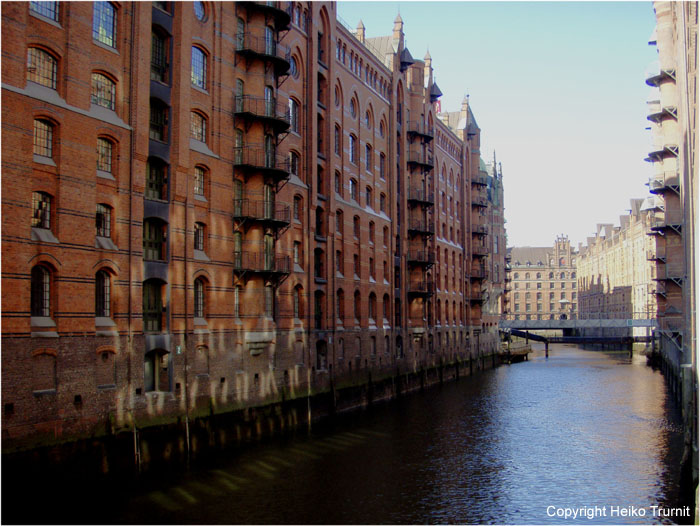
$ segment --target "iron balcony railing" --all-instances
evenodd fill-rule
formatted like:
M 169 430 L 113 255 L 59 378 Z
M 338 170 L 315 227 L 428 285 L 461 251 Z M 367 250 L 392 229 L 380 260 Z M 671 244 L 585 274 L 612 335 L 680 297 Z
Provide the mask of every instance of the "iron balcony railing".
M 471 179 L 472 184 L 484 186 L 487 186 L 488 182 L 487 177 L 485 176 L 475 176 Z
M 269 0 L 267 1 L 251 1 L 241 2 L 241 4 L 251 10 L 257 10 L 272 16 L 275 22 L 276 30 L 281 31 L 287 30 L 291 21 L 293 5 L 293 2 L 286 2 Z
M 234 148 L 233 157 L 233 165 L 239 168 L 259 170 L 273 173 L 278 172 L 285 176 L 289 174 L 289 158 L 285 156 L 269 150 L 261 146 L 248 146 L 246 147 Z
M 473 225 L 472 228 L 472 233 L 479 235 L 487 235 L 488 233 L 488 226 L 486 225 Z
M 678 193 L 679 185 L 679 181 L 678 172 L 670 171 L 662 174 L 658 174 L 650 179 L 648 183 L 650 193 L 655 194 L 661 194 L 668 190 L 672 190 Z
M 428 125 L 422 121 L 409 121 L 407 124 L 407 132 L 410 134 L 420 135 L 429 139 L 432 139 L 434 136 L 434 128 Z
M 248 55 L 259 56 L 274 62 L 278 74 L 286 73 L 290 66 L 291 54 L 290 49 L 287 45 L 279 44 L 274 38 L 263 36 L 252 35 L 251 32 L 236 36 L 236 51 L 243 55 Z
M 410 163 L 419 165 L 428 168 L 432 169 L 434 166 L 434 162 L 433 155 L 428 152 L 425 153 L 421 151 L 417 150 L 409 150 L 407 157 L 407 162 Z
M 652 261 L 665 261 L 666 257 L 665 256 L 665 249 L 659 248 L 655 249 L 657 250 L 648 250 L 647 253 L 647 260 Z
M 485 245 L 478 245 L 478 244 L 472 246 L 472 254 L 475 256 L 485 256 L 489 254 L 488 247 Z
M 423 233 L 434 234 L 435 230 L 434 225 L 430 222 L 423 219 L 411 219 L 408 226 L 408 230 L 411 231 Z
M 472 268 L 470 274 L 470 278 L 475 279 L 486 279 L 488 275 L 488 271 L 484 268 L 478 267 L 474 268 Z
M 670 212 L 666 211 L 663 218 L 658 218 L 650 220 L 650 226 L 652 230 L 659 230 L 663 229 L 667 227 L 674 227 L 682 225 L 683 221 L 682 214 L 679 212 Z
M 482 197 L 472 197 L 472 204 L 473 206 L 482 207 L 487 207 L 488 205 L 488 201 L 486 198 Z
M 410 263 L 433 264 L 435 260 L 435 256 L 434 252 L 430 251 L 420 250 L 409 250 L 407 254 L 407 261 Z
M 234 199 L 234 219 L 250 219 L 283 223 L 289 223 L 291 219 L 290 207 L 288 205 L 278 204 L 268 201 L 262 200 L 240 199 Z
M 420 281 L 415 281 L 409 282 L 408 287 L 408 292 L 414 294 L 432 294 L 434 291 L 434 284 L 432 280 L 424 280 Z
M 419 187 L 409 187 L 407 193 L 408 200 L 413 201 L 418 201 L 420 202 L 434 204 L 434 191 L 431 189 L 427 189 Z
M 287 128 L 290 124 L 290 119 L 288 106 L 277 102 L 276 100 L 270 100 L 263 97 L 248 95 L 236 96 L 234 100 L 234 112 L 237 117 L 253 118 L 270 121 L 275 121 L 280 127 Z
M 290 256 L 280 256 L 264 251 L 234 251 L 233 256 L 233 266 L 235 271 L 244 271 L 266 273 L 288 274 L 290 271 Z

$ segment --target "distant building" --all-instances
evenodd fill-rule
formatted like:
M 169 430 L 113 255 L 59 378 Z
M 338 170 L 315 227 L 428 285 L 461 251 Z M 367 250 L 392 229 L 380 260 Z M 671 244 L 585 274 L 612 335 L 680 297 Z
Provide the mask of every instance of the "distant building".
M 576 314 L 578 298 L 577 289 L 577 253 L 571 246 L 568 237 L 564 235 L 557 237 L 552 247 L 510 247 L 508 251 L 510 280 L 507 295 L 507 309 L 504 313 L 516 319 L 529 320 L 559 319 L 568 318 Z
M 588 237 L 585 247 L 579 244 L 577 262 L 578 284 L 578 305 L 579 317 L 586 319 L 646 319 L 656 317 L 656 300 L 651 292 L 657 284 L 653 281 L 656 269 L 650 257 L 654 252 L 654 244 L 648 235 L 651 219 L 657 204 L 655 198 L 646 199 L 632 199 L 630 215 L 620 216 L 620 225 L 602 224 L 597 225 L 595 237 Z M 585 329 L 582 336 L 641 336 L 650 335 L 648 328 L 638 327 L 633 329 L 613 329 L 609 328 Z

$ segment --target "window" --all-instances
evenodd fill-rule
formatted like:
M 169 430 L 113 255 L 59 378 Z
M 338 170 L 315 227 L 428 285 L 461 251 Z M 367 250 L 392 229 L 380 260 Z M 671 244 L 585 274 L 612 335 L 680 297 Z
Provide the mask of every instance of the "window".
M 206 143 L 207 141 L 207 122 L 206 117 L 199 113 L 192 111 L 191 114 L 191 119 L 190 136 L 194 139 Z
M 357 183 L 354 179 L 350 179 L 349 184 L 350 193 L 350 197 L 355 201 L 358 201 L 358 194 Z
M 204 241 L 205 237 L 205 226 L 203 223 L 197 222 L 194 227 L 194 250 L 205 251 L 205 245 Z
M 373 292 L 369 294 L 368 307 L 368 317 L 373 321 L 376 317 L 376 296 Z M 373 350 L 373 354 L 376 354 L 376 344 Z
M 321 207 L 317 207 L 315 213 L 315 219 L 316 217 L 315 225 L 316 223 L 315 232 L 315 236 L 325 237 L 323 210 Z
M 370 257 L 369 260 L 369 275 L 372 280 L 376 280 L 375 265 L 375 263 L 374 258 Z
M 353 164 L 357 164 L 357 140 L 355 136 L 350 134 L 349 138 L 350 156 L 350 160 Z
M 240 293 L 241 287 L 237 285 L 234 289 L 234 317 L 238 318 L 240 315 Z
M 91 103 L 111 110 L 115 110 L 115 102 L 116 98 L 115 94 L 116 90 L 116 84 L 110 79 L 104 75 L 99 73 L 92 73 L 92 84 Z
M 374 245 L 375 239 L 375 226 L 374 222 L 370 221 L 369 226 L 369 242 Z
M 162 282 L 156 279 L 149 279 L 143 283 L 143 306 L 142 310 L 143 316 L 143 328 L 144 332 L 158 332 L 162 330 L 163 311 L 164 309 L 162 302 Z
M 191 83 L 195 86 L 205 90 L 207 86 L 207 57 L 204 51 L 200 48 L 193 46 L 191 53 Z
M 295 287 L 293 294 L 293 316 L 295 319 L 299 319 L 301 310 L 302 298 L 303 288 L 299 285 Z
M 360 239 L 360 220 L 358 216 L 354 216 L 353 221 L 353 234 L 356 239 Z
M 205 284 L 203 278 L 197 278 L 194 283 L 194 317 L 199 318 L 205 318 Z
M 335 127 L 334 144 L 334 151 L 336 155 L 340 155 L 341 153 L 341 130 L 340 126 L 336 125 Z
M 299 177 L 300 175 L 300 159 L 299 155 L 295 152 L 290 152 L 289 156 L 290 164 L 290 174 Z
M 200 166 L 196 166 L 194 169 L 194 194 L 197 196 L 205 196 L 205 184 L 206 170 Z
M 366 145 L 366 153 L 365 157 L 366 163 L 366 171 L 371 173 L 372 169 L 372 146 L 370 145 Z
M 299 71 L 297 59 L 293 56 L 292 55 L 290 62 L 290 71 L 289 69 L 290 74 L 293 78 L 297 79 L 299 75 Z
M 336 213 L 336 232 L 342 236 L 343 234 L 343 212 L 339 209 Z
M 166 238 L 165 232 L 166 226 L 161 220 L 149 218 L 144 221 L 143 226 L 143 256 L 144 260 L 157 261 L 164 261 L 166 257 L 166 248 L 165 244 Z
M 342 323 L 344 319 L 344 293 L 342 289 L 338 289 L 336 295 L 336 313 L 337 317 Z M 340 341 L 342 342 L 342 338 Z
M 167 142 L 168 138 L 168 119 L 169 109 L 167 105 L 157 99 L 150 99 L 150 119 L 149 138 L 163 142 Z
M 386 247 L 388 246 L 389 232 L 389 230 L 387 226 L 384 226 L 383 229 L 383 246 Z
M 290 97 L 289 102 L 289 110 L 290 126 L 290 130 L 296 133 L 299 133 L 299 103 Z
M 32 192 L 32 217 L 31 226 L 37 228 L 50 229 L 51 223 L 50 219 L 51 197 L 49 194 L 42 192 Z
M 343 260 L 342 251 L 338 250 L 336 251 L 335 266 L 336 272 L 342 275 L 343 273 Z
M 379 173 L 380 179 L 385 180 L 386 174 L 386 159 L 385 155 L 381 152 L 380 156 Z
M 111 283 L 109 274 L 104 269 L 97 272 L 95 279 L 95 317 L 110 317 L 111 314 L 110 303 Z
M 102 204 L 97 204 L 96 209 L 96 235 L 101 237 L 105 237 L 107 238 L 111 237 L 111 209 L 108 205 Z
M 45 267 L 41 265 L 35 265 L 31 271 L 31 316 L 44 317 L 49 317 L 51 313 L 50 304 L 50 298 L 51 276 L 49 270 Z
M 103 172 L 112 173 L 112 160 L 113 146 L 111 141 L 103 138 L 97 138 L 97 170 Z
M 271 319 L 274 315 L 274 290 L 272 284 L 266 284 L 264 290 L 264 316 Z
M 147 170 L 145 196 L 148 199 L 163 200 L 167 200 L 167 165 L 161 160 L 154 158 L 149 158 L 147 165 Z
M 94 1 L 93 28 L 93 39 L 110 47 L 116 47 L 116 9 L 111 3 L 104 1 Z
M 50 158 L 52 157 L 53 133 L 53 126 L 50 122 L 40 119 L 34 119 L 33 151 L 34 155 Z
M 357 105 L 355 100 L 353 97 L 350 102 L 350 113 L 353 118 L 355 118 L 357 113 Z
M 340 172 L 336 171 L 334 175 L 334 187 L 335 193 L 340 195 L 342 198 L 342 177 Z
M 52 89 L 56 89 L 57 71 L 57 60 L 47 52 L 37 48 L 28 48 L 27 69 L 27 80 L 34 82 Z
M 361 317 L 360 295 L 360 291 L 355 291 L 354 296 L 354 316 L 357 321 L 359 321 Z
M 59 15 L 59 2 L 55 1 L 31 1 L 29 4 L 30 11 L 38 14 L 57 22 Z
M 293 248 L 293 261 L 295 265 L 301 266 L 301 242 L 297 241 L 294 241 Z
M 167 36 L 155 29 L 152 32 L 151 57 L 151 69 L 150 78 L 153 80 L 164 83 L 168 83 L 168 73 L 169 71 L 168 56 L 169 49 Z
M 353 258 L 353 267 L 354 275 L 356 279 L 359 278 L 361 270 L 360 269 L 360 262 L 359 255 L 354 253 Z
M 206 13 L 204 3 L 201 1 L 195 1 L 194 4 L 194 11 L 196 18 L 200 21 L 204 21 L 206 16 Z
M 293 218 L 297 221 L 301 222 L 302 212 L 302 198 L 299 196 L 295 196 L 294 199 L 293 214 Z
M 365 123 L 367 128 L 370 129 L 371 129 L 371 117 L 369 111 L 367 111 L 365 115 Z M 368 67 L 367 70 L 365 71 L 368 71 Z
M 365 196 L 366 206 L 370 208 L 373 208 L 372 201 L 372 190 L 368 185 L 366 188 Z

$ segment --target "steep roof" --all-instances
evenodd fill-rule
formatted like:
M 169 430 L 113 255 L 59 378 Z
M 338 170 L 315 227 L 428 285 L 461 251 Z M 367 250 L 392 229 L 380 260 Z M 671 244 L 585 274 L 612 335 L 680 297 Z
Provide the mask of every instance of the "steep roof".
M 373 54 L 384 64 L 387 65 L 386 54 L 394 54 L 393 43 L 393 37 L 390 35 L 386 36 L 382 36 L 378 37 L 366 38 L 365 42 L 369 44 L 366 48 Z
M 535 267 L 540 263 L 546 267 L 549 263 L 549 257 L 553 252 L 553 247 L 525 247 L 513 247 L 510 249 L 511 261 L 511 265 L 514 267 L 526 266 L 528 261 L 530 262 L 531 266 Z

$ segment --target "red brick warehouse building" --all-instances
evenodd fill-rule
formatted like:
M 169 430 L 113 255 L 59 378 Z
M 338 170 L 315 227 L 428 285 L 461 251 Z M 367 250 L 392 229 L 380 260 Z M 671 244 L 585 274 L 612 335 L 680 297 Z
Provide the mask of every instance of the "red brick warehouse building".
M 391 36 L 367 39 L 362 24 L 353 32 L 336 20 L 335 4 L 326 2 L 3 2 L 2 7 L 3 64 L 2 201 L 2 360 L 3 442 L 5 451 L 112 431 L 264 405 L 362 381 L 421 370 L 494 353 L 498 336 L 485 308 L 501 295 L 505 240 L 500 172 L 490 180 L 480 169 L 480 132 L 466 98 L 459 112 L 437 115 L 436 103 L 442 94 L 433 80 L 433 59 L 414 60 L 404 44 L 403 21 L 397 16 Z

